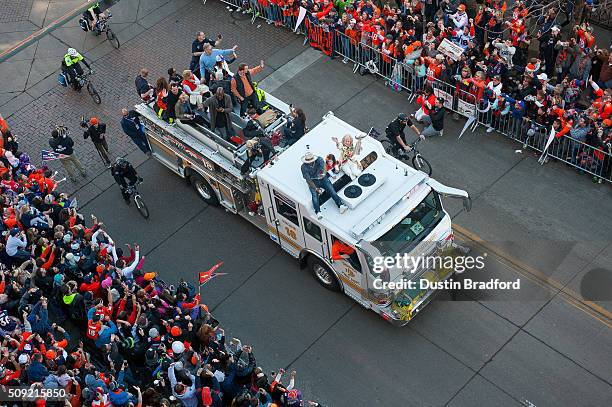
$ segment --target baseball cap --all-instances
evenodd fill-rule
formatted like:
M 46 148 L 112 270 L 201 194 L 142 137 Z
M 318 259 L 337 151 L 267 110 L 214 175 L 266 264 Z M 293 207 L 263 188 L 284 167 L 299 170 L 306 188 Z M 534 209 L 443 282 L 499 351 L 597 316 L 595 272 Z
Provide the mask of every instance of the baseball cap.
M 98 119 L 95 117 L 91 117 L 89 121 L 90 125 L 97 125 L 98 123 Z

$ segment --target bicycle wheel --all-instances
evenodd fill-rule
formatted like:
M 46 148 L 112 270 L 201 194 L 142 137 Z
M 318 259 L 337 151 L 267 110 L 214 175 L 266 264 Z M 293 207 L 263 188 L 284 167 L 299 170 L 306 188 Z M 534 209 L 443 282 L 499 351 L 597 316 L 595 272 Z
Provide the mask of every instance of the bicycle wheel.
M 92 83 L 90 82 L 88 82 L 87 87 L 88 92 L 96 104 L 101 104 L 101 98 L 99 94 Z
M 431 176 L 432 172 L 432 168 L 428 161 L 420 154 L 416 154 L 413 158 L 412 160 L 412 164 L 414 168 L 421 171 L 425 173 L 429 176 Z
M 119 49 L 120 47 L 120 43 L 118 39 L 114 33 L 109 27 L 106 31 L 106 35 L 107 39 L 111 44 L 114 48 Z
M 135 194 L 133 198 L 138 210 L 143 217 L 143 218 L 148 219 L 149 217 L 149 211 L 141 196 L 139 194 Z

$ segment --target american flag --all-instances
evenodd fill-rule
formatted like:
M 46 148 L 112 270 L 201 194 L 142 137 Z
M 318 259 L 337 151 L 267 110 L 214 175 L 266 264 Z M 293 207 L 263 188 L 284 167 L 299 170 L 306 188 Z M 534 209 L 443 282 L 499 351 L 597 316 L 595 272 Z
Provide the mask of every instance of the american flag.
M 50 161 L 65 158 L 69 157 L 68 156 L 60 153 L 57 153 L 53 151 L 46 150 L 42 150 L 41 153 L 41 159 L 43 162 L 46 161 Z

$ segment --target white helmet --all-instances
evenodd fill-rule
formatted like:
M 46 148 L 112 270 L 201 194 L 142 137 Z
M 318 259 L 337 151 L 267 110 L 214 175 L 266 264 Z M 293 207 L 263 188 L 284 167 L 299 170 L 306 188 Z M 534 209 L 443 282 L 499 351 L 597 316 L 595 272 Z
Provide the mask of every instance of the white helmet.
M 78 54 L 77 50 L 73 48 L 69 48 L 67 51 L 68 55 L 72 57 L 76 57 Z
M 185 347 L 183 343 L 179 341 L 174 341 L 172 344 L 172 350 L 175 355 L 181 354 L 185 349 Z

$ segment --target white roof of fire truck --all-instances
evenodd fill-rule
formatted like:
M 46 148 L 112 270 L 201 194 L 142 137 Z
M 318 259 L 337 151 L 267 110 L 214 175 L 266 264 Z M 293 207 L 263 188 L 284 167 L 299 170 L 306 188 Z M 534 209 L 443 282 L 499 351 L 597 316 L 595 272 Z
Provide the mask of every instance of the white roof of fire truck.
M 363 174 L 371 174 L 369 181 L 375 180 L 372 185 L 361 184 L 358 177 L 336 192 L 350 207 L 344 214 L 340 214 L 333 200 L 329 198 L 321 207 L 322 218 L 319 222 L 332 231 L 337 231 L 340 238 L 348 238 L 354 242 L 361 240 L 372 241 L 377 239 L 409 213 L 426 195 L 431 190 L 427 184 L 428 176 L 385 153 L 382 144 L 372 137 L 364 137 L 362 141 L 362 149 L 357 158 L 362 161 L 368 154 L 374 160 L 364 169 Z M 364 136 L 363 132 L 336 117 L 331 112 L 324 116 L 322 121 L 303 136 L 300 140 L 277 156 L 273 161 L 257 172 L 257 177 L 288 198 L 298 202 L 309 210 L 311 214 L 310 219 L 316 219 L 308 186 L 301 173 L 302 158 L 309 151 L 325 160 L 325 155 L 332 154 L 338 159 L 340 153 L 332 138 L 342 139 L 343 135 L 350 134 L 355 142 L 356 136 Z M 352 190 L 360 193 L 358 197 L 348 198 L 345 191 L 352 186 L 357 186 Z M 338 181 L 342 175 L 342 171 L 332 182 Z

